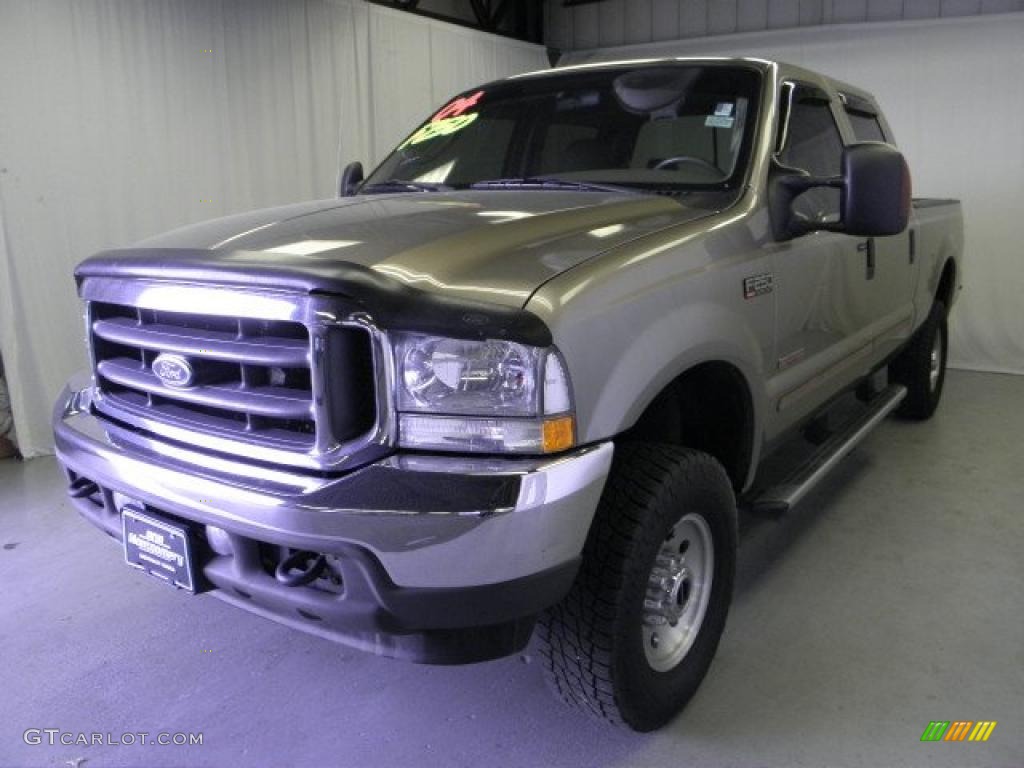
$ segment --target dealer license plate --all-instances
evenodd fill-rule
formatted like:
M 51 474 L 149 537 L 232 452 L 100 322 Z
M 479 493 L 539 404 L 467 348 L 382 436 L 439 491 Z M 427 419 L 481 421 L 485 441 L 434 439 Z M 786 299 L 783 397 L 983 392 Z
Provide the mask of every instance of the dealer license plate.
M 191 542 L 187 527 L 126 506 L 122 512 L 123 539 L 125 558 L 128 564 L 144 571 L 168 584 L 191 592 L 195 592 L 192 565 Z

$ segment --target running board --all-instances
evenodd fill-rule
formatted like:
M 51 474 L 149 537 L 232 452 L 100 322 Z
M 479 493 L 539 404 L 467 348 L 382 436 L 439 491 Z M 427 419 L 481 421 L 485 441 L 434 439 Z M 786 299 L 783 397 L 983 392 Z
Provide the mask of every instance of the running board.
M 881 392 L 867 404 L 867 410 L 856 418 L 840 432 L 832 436 L 817 449 L 808 460 L 777 484 L 767 489 L 748 504 L 746 509 L 755 513 L 781 514 L 786 512 L 803 498 L 891 412 L 901 403 L 907 393 L 904 386 L 894 385 Z

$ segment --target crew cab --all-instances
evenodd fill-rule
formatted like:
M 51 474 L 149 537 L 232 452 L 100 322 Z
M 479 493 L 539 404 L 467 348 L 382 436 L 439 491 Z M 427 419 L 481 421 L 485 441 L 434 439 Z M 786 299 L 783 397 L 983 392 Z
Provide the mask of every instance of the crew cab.
M 942 396 L 948 320 L 961 283 L 962 221 L 957 201 L 912 200 L 909 170 L 875 98 L 858 88 L 788 64 L 756 59 L 700 59 L 617 62 L 525 74 L 470 89 L 440 107 L 365 178 L 358 162 L 344 169 L 338 198 L 294 204 L 196 224 L 84 260 L 74 273 L 85 308 L 91 368 L 68 384 L 54 411 L 55 446 L 77 511 L 121 544 L 127 563 L 183 591 L 202 592 L 291 627 L 372 652 L 430 663 L 466 663 L 516 653 L 535 635 L 545 672 L 558 694 L 599 717 L 640 730 L 657 728 L 680 710 L 704 678 L 724 628 L 735 576 L 738 510 L 782 515 L 889 413 L 928 419 Z M 768 470 L 783 448 L 809 437 L 813 450 L 782 472 Z M 828 414 L 852 392 L 857 407 L 838 424 Z

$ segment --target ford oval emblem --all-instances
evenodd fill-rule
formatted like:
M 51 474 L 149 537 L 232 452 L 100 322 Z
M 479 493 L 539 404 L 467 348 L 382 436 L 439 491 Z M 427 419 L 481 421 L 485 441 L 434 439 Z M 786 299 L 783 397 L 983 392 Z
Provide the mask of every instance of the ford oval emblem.
M 163 384 L 172 387 L 183 388 L 193 385 L 195 378 L 195 371 L 191 363 L 185 358 L 179 355 L 163 353 L 155 358 L 152 365 L 152 371 L 160 380 Z

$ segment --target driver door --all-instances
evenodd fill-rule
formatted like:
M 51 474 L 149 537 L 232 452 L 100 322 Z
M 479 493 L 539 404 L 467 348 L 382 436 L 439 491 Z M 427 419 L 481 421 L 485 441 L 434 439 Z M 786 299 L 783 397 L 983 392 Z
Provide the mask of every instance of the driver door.
M 870 336 L 871 308 L 865 271 L 864 239 L 820 230 L 772 246 L 777 297 L 776 332 L 777 354 L 776 369 L 769 383 L 769 393 L 775 412 L 769 440 L 795 425 L 869 369 L 873 344 Z M 803 170 L 814 176 L 828 177 L 840 175 L 843 143 L 831 95 L 816 85 L 786 82 L 783 93 L 789 98 L 789 117 L 783 145 L 776 158 L 783 165 Z M 839 189 L 820 187 L 806 191 L 794 200 L 794 214 L 809 221 L 832 222 L 839 220 Z

